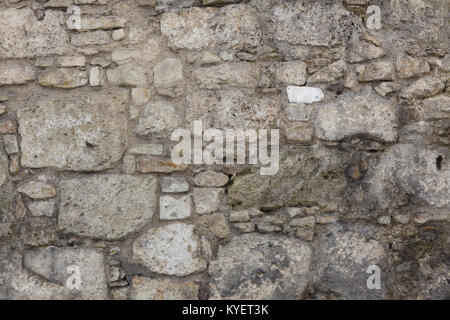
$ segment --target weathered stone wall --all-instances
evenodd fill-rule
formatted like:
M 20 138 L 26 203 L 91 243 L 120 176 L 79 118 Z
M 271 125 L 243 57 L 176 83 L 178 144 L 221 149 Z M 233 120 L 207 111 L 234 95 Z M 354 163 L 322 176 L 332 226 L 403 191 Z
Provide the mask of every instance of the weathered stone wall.
M 124 0 L 0 0 L 0 298 L 5 299 L 352 299 L 449 299 L 450 145 L 450 81 L 449 0 Z M 171 160 L 171 134 L 175 128 L 190 128 L 194 120 L 202 120 L 205 128 L 280 128 L 280 169 L 276 175 L 261 176 L 258 165 L 176 165 Z M 367 5 L 378 5 L 381 10 L 381 30 L 367 29 Z M 381 289 L 369 290 L 366 285 L 368 266 L 377 264 L 381 271 Z M 82 10 L 79 28 L 68 27 L 68 6 L 76 5 Z

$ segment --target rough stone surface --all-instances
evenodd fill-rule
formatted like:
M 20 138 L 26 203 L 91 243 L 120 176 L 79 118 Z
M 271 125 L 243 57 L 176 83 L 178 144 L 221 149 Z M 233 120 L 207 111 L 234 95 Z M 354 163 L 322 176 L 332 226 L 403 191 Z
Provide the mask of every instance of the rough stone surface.
M 141 277 L 134 277 L 132 283 L 133 287 L 130 294 L 132 299 L 137 300 L 198 300 L 199 288 L 199 284 L 193 281 L 185 281 L 169 279 L 156 279 Z
M 211 299 L 290 299 L 295 300 L 301 298 L 308 282 L 307 277 L 310 266 L 312 253 L 310 248 L 301 241 L 287 238 L 249 234 L 233 238 L 231 242 L 220 248 L 217 259 L 210 262 L 209 272 L 212 278 L 210 285 Z
M 194 188 L 193 194 L 195 206 L 196 214 L 205 214 L 214 212 L 218 210 L 220 205 L 221 197 L 223 194 L 224 190 L 220 188 Z
M 60 182 L 59 187 L 61 191 L 61 203 L 59 209 L 58 225 L 63 232 L 76 234 L 88 237 L 110 239 L 118 239 L 140 228 L 150 221 L 155 211 L 156 205 L 156 194 L 157 182 L 155 178 L 150 176 L 138 177 L 123 175 L 98 175 L 77 179 L 67 179 Z
M 155 66 L 154 71 L 154 80 L 157 91 L 160 95 L 165 95 L 171 97 L 177 97 L 181 96 L 184 92 L 185 88 L 185 84 L 183 76 L 183 70 L 182 65 L 180 60 L 176 59 L 166 59 Z
M 135 258 L 153 272 L 171 275 L 183 276 L 206 269 L 206 261 L 201 255 L 201 249 L 198 238 L 194 233 L 194 228 L 192 225 L 176 223 L 150 230 L 138 238 L 133 244 L 133 254 Z
M 160 220 L 170 220 L 185 219 L 191 217 L 191 197 L 188 195 L 182 196 L 177 198 L 172 196 L 160 196 Z
M 219 65 L 216 66 L 202 67 L 194 71 L 192 75 L 200 88 L 205 89 L 219 89 L 223 87 L 249 88 L 256 87 L 258 76 L 256 65 L 248 62 L 242 62 L 238 63 L 235 63 Z
M 203 187 L 221 187 L 227 184 L 229 180 L 228 176 L 220 172 L 210 171 L 212 170 L 207 170 L 196 175 L 194 182 L 196 186 Z

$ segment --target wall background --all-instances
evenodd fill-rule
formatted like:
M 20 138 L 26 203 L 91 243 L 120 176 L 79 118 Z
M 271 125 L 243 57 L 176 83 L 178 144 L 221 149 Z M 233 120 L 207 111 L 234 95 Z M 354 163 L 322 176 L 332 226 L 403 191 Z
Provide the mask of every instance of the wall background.
M 5 299 L 224 299 L 440 299 L 449 298 L 450 137 L 449 54 L 449 2 L 445 0 L 334 1 L 142 0 L 59 0 L 39 1 L 1 0 L 0 5 L 0 221 L 0 298 Z M 280 170 L 275 176 L 260 176 L 258 166 L 232 165 L 174 165 L 170 159 L 172 130 L 190 127 L 194 120 L 202 120 L 205 128 L 280 128 Z M 287 96 L 287 86 L 304 86 L 322 89 L 324 99 L 308 104 Z M 365 24 L 368 4 L 381 7 L 381 30 L 368 30 Z M 376 264 L 381 269 L 381 290 L 368 290 L 366 268 Z M 76 4 L 82 17 L 78 30 L 67 27 L 67 7 Z

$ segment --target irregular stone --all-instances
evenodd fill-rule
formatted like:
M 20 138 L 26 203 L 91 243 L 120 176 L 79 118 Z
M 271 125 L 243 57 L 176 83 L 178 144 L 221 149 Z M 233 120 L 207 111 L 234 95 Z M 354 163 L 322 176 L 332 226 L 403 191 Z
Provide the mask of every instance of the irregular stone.
M 409 56 L 399 56 L 396 60 L 396 69 L 398 76 L 402 79 L 406 79 L 410 78 L 426 73 L 430 72 L 430 66 L 427 62 L 422 59 L 416 58 Z
M 425 99 L 422 103 L 422 108 L 419 109 L 420 118 L 425 121 L 432 121 L 442 119 L 450 119 L 450 97 L 443 95 L 439 95 L 434 97 Z
M 7 85 L 24 84 L 30 81 L 33 81 L 36 77 L 34 68 L 26 64 L 19 62 L 0 62 L 0 86 Z
M 222 62 L 222 61 L 221 57 L 209 51 L 206 51 L 201 58 L 200 63 L 202 65 L 207 65 L 214 64 Z
M 163 177 L 161 181 L 161 191 L 165 193 L 175 193 L 188 192 L 189 190 L 189 184 L 186 179 L 185 177 Z
M 49 217 L 53 216 L 55 209 L 55 200 L 48 200 L 46 201 L 34 201 L 30 203 L 29 202 L 28 208 L 31 214 L 36 217 L 42 216 L 46 216 Z
M 71 43 L 76 46 L 100 45 L 102 45 L 110 43 L 111 41 L 109 33 L 106 31 L 95 31 L 93 32 L 86 32 L 76 33 L 72 35 L 71 39 Z
M 383 97 L 390 93 L 395 92 L 396 92 L 400 89 L 400 85 L 398 83 L 392 82 L 383 82 L 373 88 Z
M 135 157 L 132 155 L 125 155 L 123 159 L 122 172 L 127 174 L 131 174 L 135 173 L 136 169 L 136 164 Z
M 238 211 L 233 211 L 230 213 L 229 220 L 231 222 L 246 222 L 250 221 L 251 217 L 248 211 L 246 210 L 242 210 Z
M 231 5 L 220 9 L 212 8 L 202 8 L 194 7 L 189 9 L 169 12 L 162 15 L 160 24 L 161 26 L 161 33 L 168 38 L 170 48 L 175 50 L 180 49 L 194 50 L 211 49 L 219 47 L 238 49 L 257 47 L 260 43 L 262 33 L 257 15 L 251 8 L 245 5 Z
M 450 205 L 450 200 L 448 196 L 450 184 L 450 162 L 447 160 L 450 156 L 445 148 L 432 148 L 418 145 L 408 144 L 397 144 L 387 149 L 381 156 L 378 165 L 370 171 L 366 181 L 369 185 L 369 189 L 367 197 L 367 203 L 375 204 L 382 208 L 394 208 L 397 206 L 403 206 L 405 200 L 415 205 L 422 204 L 432 206 L 439 208 L 448 208 Z M 438 159 L 442 159 L 438 166 Z
M 219 248 L 217 259 L 211 262 L 209 268 L 211 279 L 209 286 L 212 299 L 300 299 L 308 283 L 308 276 L 312 254 L 311 249 L 299 240 L 288 238 L 254 234 L 245 234 L 240 236 L 236 236 L 226 245 Z
M 172 162 L 170 158 L 168 159 L 163 159 L 145 158 L 139 160 L 138 163 L 137 170 L 142 173 L 169 173 L 179 171 L 183 171 L 187 169 L 187 166 L 184 164 L 176 164 Z
M 296 2 L 288 6 L 280 3 L 272 7 L 272 18 L 275 23 L 275 31 L 274 35 L 276 40 L 289 42 L 290 44 L 297 45 L 328 46 L 347 41 L 351 36 L 352 32 L 357 30 L 360 25 L 356 17 L 352 17 L 340 2 L 326 2 L 316 1 L 314 2 Z
M 45 57 L 40 57 L 35 60 L 35 64 L 34 65 L 38 67 L 49 67 L 53 66 L 54 60 L 53 58 Z
M 303 104 L 308 104 L 320 101 L 324 99 L 324 94 L 320 88 L 308 87 L 288 86 L 287 91 L 288 99 L 290 103 Z
M 315 283 L 317 290 L 315 298 L 356 299 L 386 299 L 387 295 L 387 276 L 386 272 L 387 264 L 387 256 L 383 245 L 378 239 L 377 233 L 379 229 L 356 224 L 352 225 L 339 225 L 333 224 L 327 226 L 327 233 L 322 233 L 318 240 L 316 250 L 316 255 L 318 262 L 315 271 L 319 274 Z M 369 276 L 366 271 L 370 265 L 377 265 L 381 271 L 381 280 L 381 290 L 368 290 L 367 285 L 367 280 Z
M 9 155 L 18 153 L 20 151 L 19 149 L 17 137 L 16 135 L 4 135 L 3 138 L 5 150 Z
M 135 131 L 138 135 L 143 136 L 155 135 L 157 134 L 169 137 L 173 130 L 179 127 L 181 120 L 179 113 L 174 107 L 171 102 L 167 101 L 156 101 L 152 102 L 145 106 L 144 111 L 143 117 L 139 121 L 139 123 Z
M 312 109 L 311 106 L 299 104 L 287 104 L 286 109 L 285 107 L 285 112 L 288 120 L 293 121 L 309 121 Z
M 195 185 L 201 187 L 221 187 L 227 184 L 229 180 L 228 176 L 220 172 L 216 172 L 211 170 L 207 170 L 200 173 L 195 176 L 194 181 Z
M 395 107 L 391 101 L 380 98 L 372 93 L 355 96 L 343 96 L 336 102 L 330 103 L 319 108 L 315 124 L 316 134 L 319 139 L 331 141 L 338 141 L 350 136 L 363 135 L 389 142 L 393 142 L 397 140 L 398 135 L 397 131 L 398 121 Z
M 306 208 L 300 207 L 288 207 L 287 210 L 288 214 L 290 218 L 294 218 L 298 216 L 302 216 L 306 215 Z
M 199 290 L 199 284 L 193 281 L 186 281 L 175 279 L 156 279 L 134 276 L 132 282 L 132 287 L 130 295 L 131 299 L 136 300 L 198 300 Z
M 288 140 L 293 141 L 304 144 L 309 144 L 313 142 L 314 136 L 314 128 L 310 125 L 301 125 L 303 126 L 298 126 L 285 129 L 286 136 Z
M 306 69 L 306 64 L 303 62 L 293 61 L 289 61 L 291 62 L 286 62 L 282 63 L 277 67 L 275 77 L 277 81 L 283 85 L 295 85 L 300 86 L 306 84 L 306 78 L 307 74 Z
M 157 180 L 151 176 L 136 176 L 108 174 L 106 175 L 92 175 L 87 177 L 62 180 L 59 185 L 61 192 L 61 199 L 58 223 L 60 230 L 66 233 L 72 233 L 82 236 L 112 240 L 121 238 L 142 227 L 150 221 L 155 211 L 156 201 Z
M 237 63 L 230 63 L 198 68 L 192 72 L 192 76 L 197 86 L 203 89 L 219 89 L 225 87 L 248 88 L 253 88 L 257 86 L 258 82 L 258 70 L 255 64 L 248 62 L 241 62 Z
M 158 64 L 154 68 L 154 81 L 157 92 L 161 95 L 172 97 L 178 97 L 183 95 L 185 88 L 185 84 L 183 76 L 183 69 L 181 61 L 178 59 L 169 58 L 164 60 Z
M 113 29 L 117 29 L 125 27 L 126 23 L 127 23 L 127 19 L 119 17 L 113 16 L 97 16 L 95 17 L 83 16 L 81 20 L 81 27 L 80 31 L 86 31 L 100 29 L 106 30 Z
M 108 81 L 112 84 L 122 86 L 143 86 L 147 84 L 147 76 L 144 68 L 136 64 L 132 63 L 121 65 L 114 69 L 108 69 L 107 74 Z
M 206 262 L 201 255 L 201 249 L 198 238 L 194 233 L 194 226 L 180 223 L 174 223 L 150 230 L 138 238 L 133 244 L 133 256 L 141 263 L 153 272 L 170 275 L 185 276 L 195 272 L 203 271 L 206 267 Z
M 191 217 L 191 198 L 188 194 L 177 198 L 170 196 L 160 196 L 160 220 L 170 220 L 185 219 Z
M 342 79 L 346 75 L 347 69 L 345 61 L 341 60 L 335 62 L 328 66 L 314 73 L 308 80 L 308 84 L 321 83 L 335 83 Z
M 0 42 L 2 45 L 0 49 L 0 58 L 31 58 L 37 56 L 60 55 L 65 54 L 68 50 L 68 33 L 66 27 L 66 20 L 65 13 L 61 11 L 50 10 L 46 10 L 42 20 L 38 20 L 31 8 L 18 9 L 10 8 L 0 10 Z
M 32 181 L 30 182 L 19 187 L 18 187 L 17 191 L 24 194 L 33 199 L 46 199 L 51 198 L 56 196 L 56 191 L 55 187 L 47 183 L 40 181 Z
M 106 280 L 106 271 L 105 271 L 103 254 L 97 250 L 91 249 L 59 248 L 51 247 L 46 249 L 36 250 L 29 250 L 25 252 L 24 259 L 24 267 L 43 277 L 50 282 L 72 289 L 69 284 L 73 277 L 79 277 L 78 283 L 75 279 L 74 290 L 80 299 L 107 299 L 108 295 Z
M 118 64 L 122 64 L 127 63 L 133 61 L 138 61 L 151 62 L 155 60 L 159 56 L 161 52 L 161 38 L 157 36 L 151 36 L 147 41 L 140 49 L 114 49 L 111 55 L 112 60 Z
M 75 88 L 79 87 L 84 86 L 88 83 L 88 76 L 85 71 L 81 71 L 77 68 L 60 68 L 53 70 L 45 71 L 39 74 L 38 79 L 40 85 L 47 87 L 62 88 L 66 89 Z
M 425 98 L 433 96 L 443 91 L 445 85 L 443 81 L 437 78 L 429 76 L 430 77 L 425 77 L 420 79 L 416 81 L 408 87 L 402 90 L 399 96 L 406 99 L 421 98 Z
M 220 213 L 212 213 L 214 214 L 202 216 L 200 219 L 200 223 L 209 228 L 209 229 L 214 235 L 220 239 L 224 239 L 225 238 L 229 235 L 230 231 L 228 224 L 224 215 Z
M 19 154 L 12 154 L 14 155 L 10 155 L 10 161 L 9 172 L 14 175 L 18 173 L 20 169 L 20 158 Z
M 34 107 L 26 109 L 19 109 L 17 113 L 21 138 L 20 148 L 22 152 L 21 166 L 35 168 L 52 167 L 65 170 L 84 171 L 98 171 L 112 167 L 114 163 L 120 160 L 126 147 L 127 120 L 125 108 L 129 98 L 126 90 L 115 89 L 86 95 L 81 100 L 73 96 L 64 100 L 40 99 Z
M 2 152 L 0 152 L 0 182 L 2 187 L 0 194 L 0 238 L 11 237 L 10 232 L 11 225 L 14 221 L 14 198 L 11 184 L 6 182 L 9 178 L 6 155 Z M 19 206 L 19 204 L 16 205 Z
M 93 87 L 102 86 L 103 84 L 103 73 L 100 67 L 94 67 L 90 69 L 89 76 L 89 80 L 90 86 L 95 86 Z
M 383 49 L 368 42 L 364 41 L 359 41 L 354 43 L 349 47 L 347 55 L 347 61 L 351 63 L 361 62 L 364 61 L 371 60 L 383 57 L 385 53 Z
M 35 218 L 27 219 L 24 224 L 21 225 L 20 230 L 21 237 L 24 244 L 28 246 L 37 247 L 42 246 L 46 246 L 54 244 L 58 241 L 58 229 L 55 223 L 48 218 L 38 217 L 40 218 Z
M 63 56 L 65 57 L 60 57 L 58 60 L 58 65 L 62 67 L 82 67 L 86 65 L 86 58 L 83 56 Z
M 224 194 L 224 190 L 220 188 L 194 188 L 193 194 L 195 206 L 196 213 L 201 215 L 214 212 L 218 210 L 221 202 L 221 198 Z
M 125 37 L 125 33 L 124 29 L 117 29 L 112 32 L 112 39 L 115 41 L 119 41 L 124 39 Z
M 255 223 L 251 222 L 237 222 L 239 223 L 234 223 L 233 226 L 240 231 L 246 233 L 254 232 L 256 230 L 256 226 Z
M 237 91 L 218 91 L 214 93 L 202 91 L 194 91 L 187 97 L 188 103 L 188 108 L 186 111 L 187 122 L 192 124 L 196 120 L 202 120 L 204 128 L 212 128 L 225 129 L 232 128 L 237 129 L 250 128 L 255 129 L 275 126 L 276 122 L 279 117 L 280 106 L 278 102 L 273 99 L 253 96 L 245 92 Z
M 388 61 L 379 61 L 377 62 L 373 62 L 369 64 L 361 65 L 356 65 L 356 70 L 359 82 L 365 82 L 385 80 L 393 80 L 394 70 L 393 65 Z

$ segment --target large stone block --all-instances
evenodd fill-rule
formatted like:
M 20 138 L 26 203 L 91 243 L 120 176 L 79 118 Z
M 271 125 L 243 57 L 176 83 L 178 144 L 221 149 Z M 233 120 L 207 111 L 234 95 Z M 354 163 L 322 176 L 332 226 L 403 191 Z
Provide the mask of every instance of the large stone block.
M 297 239 L 254 234 L 248 234 L 234 237 L 231 242 L 219 249 L 217 260 L 210 262 L 209 272 L 211 276 L 210 289 L 212 299 L 290 299 L 294 300 L 301 299 L 308 282 L 308 276 L 311 260 L 312 251 L 305 243 Z
M 220 9 L 214 8 L 193 8 L 177 11 L 173 11 L 163 14 L 161 20 L 161 33 L 168 38 L 169 46 L 173 49 L 182 49 L 195 50 L 210 49 L 218 47 L 223 47 L 237 49 L 242 49 L 248 47 L 255 47 L 259 45 L 262 33 L 261 27 L 256 13 L 249 7 L 245 5 L 232 5 Z
M 82 99 L 73 97 L 66 100 L 40 99 L 33 107 L 18 110 L 17 114 L 21 138 L 22 166 L 35 168 L 52 167 L 64 170 L 85 171 L 97 171 L 112 167 L 115 162 L 119 161 L 126 146 L 127 125 L 126 104 L 129 98 L 127 90 L 121 90 L 117 90 L 90 94 Z
M 63 232 L 70 233 L 94 238 L 113 239 L 121 238 L 143 226 L 150 221 L 155 211 L 156 203 L 157 180 L 151 176 L 107 175 L 95 175 L 87 177 L 72 179 L 65 179 L 60 182 L 59 187 L 61 194 L 60 212 L 58 221 L 59 227 Z

